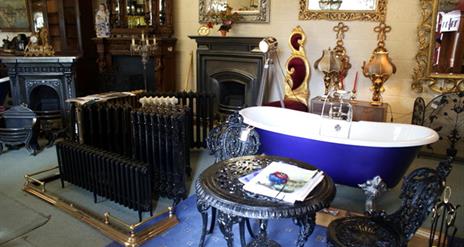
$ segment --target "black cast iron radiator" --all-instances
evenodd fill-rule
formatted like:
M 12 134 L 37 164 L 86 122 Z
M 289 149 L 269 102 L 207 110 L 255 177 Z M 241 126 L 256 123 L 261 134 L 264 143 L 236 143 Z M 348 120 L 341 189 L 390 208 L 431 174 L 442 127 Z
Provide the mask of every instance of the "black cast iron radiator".
M 117 105 L 130 105 L 133 109 L 141 107 L 139 99 L 143 97 L 174 97 L 178 99 L 179 105 L 189 107 L 192 113 L 191 117 L 190 134 L 190 143 L 192 148 L 206 148 L 206 139 L 210 129 L 214 128 L 214 122 L 216 118 L 214 110 L 215 95 L 210 93 L 198 92 L 184 92 L 168 92 L 141 94 L 108 100 L 106 104 Z
M 108 151 L 113 152 L 129 157 L 133 156 L 131 124 L 131 112 L 133 108 L 128 104 L 122 105 L 102 104 L 97 104 L 87 105 L 82 107 L 82 118 L 81 123 L 83 126 L 83 132 L 84 144 L 103 149 Z
M 134 154 L 133 152 L 133 159 L 140 160 L 150 164 L 154 176 L 153 183 L 153 188 L 159 195 L 173 199 L 175 204 L 187 196 L 186 181 L 186 172 L 190 175 L 190 156 L 188 128 L 190 111 L 189 108 L 175 105 L 167 106 L 154 105 L 141 108 L 131 113 Z
M 120 155 L 89 146 L 68 141 L 64 141 L 56 144 L 62 188 L 65 180 L 71 183 L 93 192 L 95 204 L 97 201 L 97 195 L 107 198 L 124 206 L 138 211 L 140 222 L 142 219 L 142 212 L 149 211 L 152 215 L 152 201 L 153 197 L 152 182 L 153 181 L 151 168 L 143 162 L 129 159 Z

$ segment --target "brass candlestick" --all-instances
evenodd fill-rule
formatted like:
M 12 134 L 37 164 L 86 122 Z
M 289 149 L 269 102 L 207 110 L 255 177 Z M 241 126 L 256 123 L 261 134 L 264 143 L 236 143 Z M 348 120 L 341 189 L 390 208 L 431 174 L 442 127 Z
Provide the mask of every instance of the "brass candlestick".
M 141 56 L 142 60 L 141 59 L 143 66 L 144 88 L 146 92 L 148 92 L 147 77 L 147 64 L 149 60 L 150 56 L 153 56 L 158 47 L 157 45 L 157 41 L 155 36 L 153 36 L 153 42 L 152 44 L 148 38 L 148 36 L 146 40 L 144 34 L 142 31 L 141 37 L 140 44 L 136 44 L 135 41 L 134 37 L 132 35 L 132 42 L 130 48 L 131 55 L 132 55 L 136 54 Z
M 370 58 L 368 63 L 364 62 L 362 67 L 363 75 L 369 78 L 372 82 L 371 91 L 372 89 L 373 93 L 371 104 L 374 105 L 381 105 L 381 93 L 385 91 L 383 84 L 388 80 L 390 76 L 396 72 L 396 67 L 391 61 L 388 55 L 388 51 L 385 47 L 386 33 L 391 31 L 391 27 L 387 25 L 382 21 L 378 26 L 374 28 L 374 32 L 378 32 L 378 43 L 377 48 L 375 48 Z

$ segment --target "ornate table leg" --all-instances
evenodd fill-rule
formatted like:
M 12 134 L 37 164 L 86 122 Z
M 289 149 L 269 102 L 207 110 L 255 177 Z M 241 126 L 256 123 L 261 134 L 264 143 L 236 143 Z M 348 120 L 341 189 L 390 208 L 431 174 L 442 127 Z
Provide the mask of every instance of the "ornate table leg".
M 227 247 L 233 247 L 233 233 L 232 228 L 233 224 L 238 223 L 240 223 L 241 226 L 244 230 L 243 225 L 242 221 L 243 223 L 244 219 L 240 217 L 227 214 L 219 210 L 217 210 L 218 223 L 221 231 L 222 232 L 227 243 Z M 242 245 L 244 245 L 244 238 L 241 237 Z
M 202 232 L 199 244 L 199 247 L 203 247 L 204 246 L 205 236 L 206 238 L 207 226 L 208 214 L 207 212 L 210 206 L 204 201 L 199 199 L 197 199 L 197 208 L 200 213 L 201 213 L 202 219 Z
M 276 242 L 267 238 L 267 220 L 259 220 L 259 232 L 257 236 L 251 243 L 246 246 L 248 247 L 280 247 L 280 245 Z
M 306 215 L 303 215 L 294 219 L 294 223 L 300 227 L 298 239 L 297 244 L 298 247 L 303 247 L 307 240 L 314 230 L 315 226 L 315 213 L 310 213 Z

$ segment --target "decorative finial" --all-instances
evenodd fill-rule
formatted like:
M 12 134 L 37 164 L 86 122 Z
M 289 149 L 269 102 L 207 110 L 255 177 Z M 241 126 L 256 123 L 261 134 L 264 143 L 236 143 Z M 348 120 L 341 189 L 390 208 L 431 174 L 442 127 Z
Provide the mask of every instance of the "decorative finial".
M 374 31 L 378 33 L 377 40 L 378 38 L 378 48 L 383 48 L 385 44 L 386 37 L 386 33 L 390 32 L 391 30 L 391 26 L 386 25 L 384 21 L 381 21 L 378 26 L 377 25 L 374 29 Z

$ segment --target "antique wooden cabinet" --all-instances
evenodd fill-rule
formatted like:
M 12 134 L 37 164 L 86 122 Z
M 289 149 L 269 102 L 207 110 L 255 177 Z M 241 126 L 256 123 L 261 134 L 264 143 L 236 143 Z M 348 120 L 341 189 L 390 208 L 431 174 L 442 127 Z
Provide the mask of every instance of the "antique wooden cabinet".
M 92 15 L 88 14 L 93 12 L 92 1 L 67 0 L 29 0 L 32 25 L 32 31 L 37 32 L 40 28 L 44 27 L 48 29 L 49 41 L 53 47 L 57 55 L 86 55 L 83 53 L 95 53 L 95 45 L 92 44 L 91 37 L 94 36 L 93 21 Z
M 32 31 L 37 33 L 41 27 L 48 29 L 48 38 L 49 44 L 51 44 L 55 51 L 55 56 L 74 56 L 78 59 L 74 65 L 76 70 L 76 81 L 77 95 L 84 95 L 96 92 L 94 87 L 97 74 L 96 58 L 97 60 L 96 46 L 92 39 L 95 35 L 93 15 L 94 9 L 91 0 L 28 0 L 31 17 Z
M 107 81 L 115 78 L 114 74 L 118 73 L 117 68 L 122 66 L 114 66 L 115 61 L 120 57 L 133 55 L 130 50 L 131 41 L 133 37 L 135 42 L 139 44 L 142 33 L 151 39 L 155 35 L 158 47 L 155 51 L 151 65 L 152 67 L 154 79 L 152 80 L 155 85 L 148 87 L 158 91 L 175 91 L 175 51 L 176 39 L 172 37 L 173 31 L 173 0 L 107 0 L 110 17 L 111 37 L 107 38 L 93 38 L 97 45 L 97 49 L 98 57 L 97 62 L 100 73 L 105 74 L 113 74 L 112 77 L 106 77 Z M 136 56 L 140 61 L 140 56 Z

